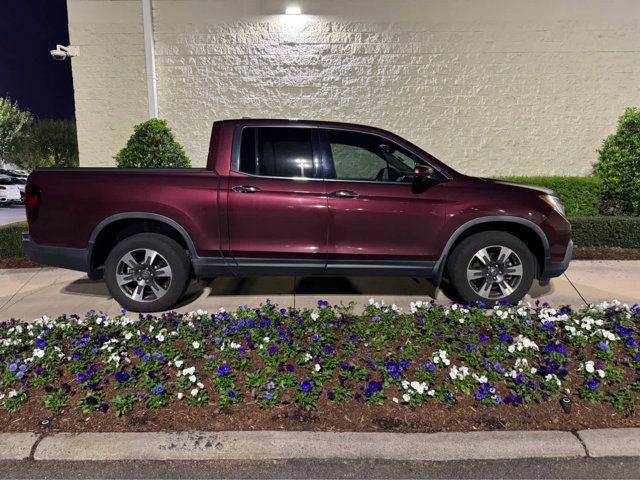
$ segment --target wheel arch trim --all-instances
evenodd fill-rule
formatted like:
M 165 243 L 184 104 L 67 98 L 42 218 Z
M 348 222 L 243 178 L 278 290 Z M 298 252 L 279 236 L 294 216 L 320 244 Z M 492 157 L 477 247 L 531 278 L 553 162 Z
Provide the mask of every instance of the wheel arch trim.
M 143 212 L 129 212 L 112 215 L 102 220 L 94 229 L 91 235 L 88 243 L 89 247 L 88 259 L 93 259 L 95 242 L 102 231 L 107 227 L 115 222 L 122 220 L 151 220 L 161 222 L 175 229 L 184 240 L 192 257 L 197 255 L 194 243 L 187 231 L 179 223 L 168 217 L 158 214 Z

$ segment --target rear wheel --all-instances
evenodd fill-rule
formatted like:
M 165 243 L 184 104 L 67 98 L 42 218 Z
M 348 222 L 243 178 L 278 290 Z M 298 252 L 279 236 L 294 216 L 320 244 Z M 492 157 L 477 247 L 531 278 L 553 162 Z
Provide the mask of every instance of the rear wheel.
M 127 310 L 138 312 L 152 312 L 170 309 L 180 298 L 188 285 L 190 266 L 185 250 L 173 240 L 165 236 L 151 233 L 145 233 L 129 237 L 118 243 L 110 253 L 106 261 L 104 274 L 107 285 L 112 296 Z
M 518 238 L 505 232 L 491 231 L 476 234 L 462 241 L 451 254 L 448 266 L 449 279 L 462 299 L 468 302 L 480 301 L 493 304 L 502 301 L 510 303 L 516 303 L 524 297 L 531 287 L 534 278 L 535 258 L 527 246 Z

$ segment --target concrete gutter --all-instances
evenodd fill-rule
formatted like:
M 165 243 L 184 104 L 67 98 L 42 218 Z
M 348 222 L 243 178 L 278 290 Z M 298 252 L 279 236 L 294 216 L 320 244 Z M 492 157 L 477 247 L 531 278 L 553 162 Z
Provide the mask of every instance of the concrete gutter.
M 431 434 L 300 432 L 264 431 L 234 432 L 193 432 L 171 433 L 158 432 L 136 433 L 63 433 L 37 435 L 33 433 L 0 434 L 0 460 L 114 461 L 119 460 L 272 460 L 295 459 L 371 459 L 415 461 L 493 460 L 500 459 L 604 457 L 613 456 L 640 456 L 640 428 L 620 429 L 586 430 L 575 433 L 556 431 L 538 431 L 435 433 Z

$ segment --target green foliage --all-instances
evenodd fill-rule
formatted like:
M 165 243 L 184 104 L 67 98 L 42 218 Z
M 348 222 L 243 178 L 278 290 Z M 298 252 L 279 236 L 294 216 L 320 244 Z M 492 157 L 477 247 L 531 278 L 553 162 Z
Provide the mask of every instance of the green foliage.
M 175 139 L 173 133 L 165 120 L 151 119 L 134 127 L 134 132 L 124 148 L 115 156 L 116 165 L 121 168 L 187 168 L 191 166 L 190 160 L 186 155 L 183 148 Z
M 34 121 L 27 129 L 25 135 L 17 145 L 12 159 L 17 165 L 26 170 L 32 170 L 39 167 L 79 167 L 79 161 L 76 126 L 75 121 L 69 120 L 62 120 L 44 119 Z
M 119 417 L 129 412 L 133 409 L 134 405 L 137 400 L 137 396 L 132 393 L 125 394 L 116 396 L 113 400 L 113 404 L 115 409 L 115 414 Z
M 591 217 L 571 218 L 570 220 L 572 227 L 572 236 L 576 246 L 584 247 L 593 246 L 602 246 L 632 248 L 640 248 L 640 217 L 610 216 L 602 216 L 598 217 Z
M 44 395 L 43 396 L 43 403 L 46 408 L 55 411 L 61 410 L 67 406 L 68 400 L 68 396 L 64 389 L 60 388 Z
M 616 133 L 609 136 L 604 140 L 602 147 L 599 151 L 599 160 L 594 166 L 595 174 L 601 179 L 605 203 L 604 207 L 606 213 L 619 214 L 640 215 L 640 108 L 627 108 L 619 120 Z
M 18 222 L 6 225 L 0 227 L 0 258 L 7 258 L 20 257 L 24 256 L 22 240 L 22 232 L 26 231 L 28 227 L 26 222 Z
M 501 180 L 544 187 L 553 190 L 559 197 L 565 206 L 568 217 L 577 216 L 591 216 L 598 215 L 602 201 L 602 188 L 600 179 L 593 177 L 502 177 Z
M 17 102 L 12 102 L 9 97 L 0 98 L 0 160 L 7 160 L 11 158 L 15 150 L 16 146 L 24 137 L 33 119 L 30 113 L 20 109 Z

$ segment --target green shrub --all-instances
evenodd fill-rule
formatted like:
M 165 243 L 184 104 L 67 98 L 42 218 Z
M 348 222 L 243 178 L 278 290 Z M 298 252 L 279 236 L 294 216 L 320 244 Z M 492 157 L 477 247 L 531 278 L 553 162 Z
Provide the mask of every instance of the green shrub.
M 601 216 L 595 217 L 570 218 L 572 229 L 572 236 L 575 244 L 580 247 L 599 246 L 619 247 L 628 248 L 640 248 L 640 217 L 620 216 Z
M 602 181 L 604 200 L 604 213 L 619 214 L 640 215 L 640 108 L 627 108 L 619 120 L 617 132 L 609 136 L 604 140 L 602 147 L 599 151 L 599 160 L 594 166 L 594 172 Z
M 544 187 L 555 191 L 564 204 L 568 216 L 589 216 L 598 215 L 602 198 L 601 193 L 601 184 L 599 179 L 594 177 L 502 177 L 501 180 Z
M 126 146 L 114 157 L 118 167 L 123 168 L 187 168 L 191 166 L 190 160 L 186 155 L 183 148 L 175 139 L 173 133 L 165 120 L 152 119 L 135 126 L 134 131 Z
M 22 240 L 22 232 L 26 231 L 28 227 L 26 222 L 19 222 L 6 225 L 0 226 L 0 258 L 5 258 L 20 257 L 24 256 Z

